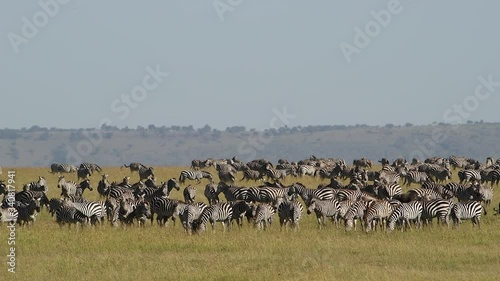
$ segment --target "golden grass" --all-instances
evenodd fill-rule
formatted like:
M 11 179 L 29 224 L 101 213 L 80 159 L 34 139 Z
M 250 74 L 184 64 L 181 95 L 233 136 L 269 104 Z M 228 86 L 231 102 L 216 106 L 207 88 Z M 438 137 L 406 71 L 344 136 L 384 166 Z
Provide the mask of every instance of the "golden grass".
M 269 231 L 258 231 L 245 224 L 242 230 L 235 229 L 224 234 L 219 224 L 214 235 L 209 231 L 201 235 L 186 236 L 180 224 L 160 228 L 155 224 L 142 229 L 135 227 L 126 227 L 113 228 L 107 224 L 101 227 L 78 229 L 58 226 L 44 209 L 32 227 L 17 227 L 16 239 L 17 273 L 13 274 L 8 273 L 6 263 L 2 262 L 0 280 L 221 280 L 445 280 L 497 280 L 500 275 L 500 217 L 489 215 L 483 217 L 481 228 L 473 228 L 470 222 L 466 221 L 457 229 L 435 226 L 412 232 L 377 233 L 347 232 L 330 225 L 319 231 L 314 215 L 303 214 L 299 231 L 281 231 L 277 219 Z M 49 184 L 49 197 L 59 197 L 60 191 L 56 188 L 57 176 L 48 173 L 48 168 L 16 168 L 18 191 L 22 189 L 22 184 L 34 180 L 39 176 L 45 176 Z M 163 181 L 169 178 L 178 176 L 183 167 L 161 167 L 156 169 L 157 178 Z M 114 168 L 104 168 L 112 180 L 120 181 L 123 176 L 130 175 L 129 170 Z M 6 226 L 1 229 L 0 254 L 6 262 L 8 251 Z M 319 180 L 310 178 L 298 179 L 309 187 L 317 187 Z M 206 202 L 202 192 L 206 181 L 202 181 L 197 187 L 197 199 Z M 91 199 L 98 199 L 97 190 L 84 194 Z M 95 174 L 91 180 L 95 189 L 100 178 Z M 172 198 L 182 198 L 182 192 L 173 190 Z M 76 175 L 68 175 L 68 180 L 76 180 Z M 136 181 L 139 177 L 134 173 L 131 181 Z M 9 168 L 4 167 L 4 179 Z M 288 179 L 289 183 L 297 179 Z M 494 206 L 499 204 L 496 198 Z

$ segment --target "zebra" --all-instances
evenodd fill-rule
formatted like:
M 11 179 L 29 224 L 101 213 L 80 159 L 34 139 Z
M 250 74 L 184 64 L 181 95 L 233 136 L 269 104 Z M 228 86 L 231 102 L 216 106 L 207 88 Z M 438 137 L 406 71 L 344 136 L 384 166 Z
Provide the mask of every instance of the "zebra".
M 133 172 L 139 172 L 142 166 L 143 169 L 147 169 L 147 167 L 141 163 L 137 162 L 133 162 L 128 165 L 128 167 L 125 163 L 121 168 L 120 166 L 120 170 L 124 169 L 122 168 L 129 168 L 132 175 Z
M 200 170 L 198 169 L 208 168 L 213 165 L 213 161 L 211 159 L 210 159 L 203 160 L 192 160 L 190 169 Z
M 68 201 L 70 200 L 65 200 L 64 204 L 75 207 L 76 209 L 86 217 L 86 224 L 94 224 L 98 222 L 101 223 L 103 218 L 104 211 L 101 203 L 95 202 L 90 201 L 90 202 L 79 203 Z
M 254 170 L 247 170 L 243 171 L 243 177 L 240 181 L 246 180 L 248 182 L 249 180 L 253 180 L 256 182 L 259 180 L 263 180 L 263 175 L 260 171 Z
M 394 197 L 402 194 L 404 192 L 399 184 L 392 183 L 390 184 L 386 184 L 380 185 L 381 191 L 379 188 L 379 196 L 380 196 L 382 192 L 384 196 L 385 194 L 385 199 L 391 200 Z
M 154 177 L 154 168 L 152 167 L 147 167 L 149 168 L 144 167 L 140 167 L 138 171 L 139 175 L 140 181 L 145 180 L 151 177 Z
M 23 191 L 16 193 L 14 197 L 16 201 L 20 202 L 24 204 L 28 204 L 33 200 L 39 200 L 42 207 L 43 206 L 48 206 L 49 201 L 47 197 L 45 192 L 41 191 Z
M 412 201 L 408 203 L 403 203 L 396 207 L 395 209 L 389 217 L 387 221 L 387 226 L 389 231 L 393 231 L 395 229 L 395 225 L 398 221 L 402 223 L 401 230 L 402 232 L 407 226 L 411 230 L 410 220 L 415 220 L 417 229 L 421 227 L 421 219 L 420 221 L 422 215 L 423 209 L 421 202 L 417 201 Z
M 161 197 L 154 197 L 151 202 L 151 211 L 152 215 L 150 219 L 152 225 L 154 217 L 153 219 L 154 213 L 158 214 L 156 219 L 159 226 L 166 226 L 171 217 L 174 222 L 175 227 L 175 219 L 174 215 L 176 211 L 177 206 L 179 203 L 179 201 Z
M 28 226 L 33 223 L 36 219 L 37 214 L 40 212 L 40 199 L 32 199 L 28 204 L 20 203 L 18 207 L 16 208 L 18 213 L 18 217 L 17 220 L 18 224 L 23 225 L 26 223 Z
M 227 201 L 245 200 L 246 201 L 254 201 L 249 198 L 249 188 L 230 186 L 224 183 L 225 182 L 220 182 L 218 186 L 217 187 L 216 194 L 223 193 Z M 251 198 L 256 200 L 257 198 Z M 255 195 L 258 197 L 258 194 Z
M 428 200 L 439 199 L 443 199 L 440 193 L 437 192 L 431 189 L 424 189 L 420 188 L 418 189 L 414 189 L 407 191 L 410 195 L 411 201 L 418 200 L 423 200 L 421 199 Z
M 204 203 L 200 202 L 196 202 L 191 204 L 186 205 L 180 216 L 181 221 L 187 234 L 192 234 L 193 228 L 193 221 L 198 220 L 201 215 L 203 211 L 208 206 Z
M 444 186 L 444 190 L 443 194 L 445 194 L 448 196 L 444 199 L 448 199 L 454 197 L 452 196 L 456 196 L 464 191 L 469 187 L 467 185 L 451 182 Z
M 251 209 L 251 207 L 246 201 L 240 200 L 241 201 L 236 201 L 228 202 L 231 204 L 233 211 L 231 221 L 231 227 L 233 222 L 235 219 L 239 229 L 243 228 L 242 227 L 243 222 L 243 218 L 247 212 Z
M 307 214 L 315 213 L 317 218 L 318 223 L 320 230 L 325 224 L 325 218 L 330 216 L 337 225 L 337 217 L 340 211 L 340 202 L 336 199 L 324 200 L 312 199 L 307 209 Z
M 72 224 L 78 225 L 79 224 L 84 224 L 87 218 L 87 217 L 77 210 L 75 207 L 66 205 L 62 205 L 55 211 L 56 217 L 56 222 L 62 227 L 64 224 L 68 223 L 68 227 Z
M 196 192 L 196 188 L 194 186 L 190 185 L 189 185 L 185 187 L 183 191 L 184 201 L 187 203 L 194 203 L 195 201 Z
M 309 165 L 300 165 L 297 172 L 300 177 L 307 175 L 315 177 L 316 175 L 317 170 L 316 167 Z
M 127 224 L 132 224 L 135 218 L 138 222 L 138 226 L 144 226 L 146 220 L 151 219 L 152 215 L 150 205 L 149 203 L 141 199 L 137 199 L 131 200 L 132 199 L 127 199 L 120 202 L 120 207 L 119 214 L 121 221 Z
M 109 192 L 111 185 L 108 180 L 108 174 L 103 174 L 101 179 L 98 184 L 97 190 L 101 198 L 106 196 Z
M 272 203 L 277 201 L 280 198 L 288 198 L 289 196 L 293 196 L 294 193 L 292 188 L 285 188 L 275 187 L 266 186 L 262 187 L 258 187 L 258 196 L 257 201 L 262 202 Z
M 212 232 L 215 233 L 215 224 L 218 220 L 222 223 L 223 227 L 223 233 L 229 225 L 232 218 L 233 210 L 231 204 L 227 202 L 222 202 L 224 203 L 220 203 L 210 206 L 206 207 L 202 212 L 199 219 L 193 221 L 193 229 L 198 233 L 204 232 L 206 229 L 206 225 L 209 221 L 212 227 Z
M 234 183 L 234 182 L 236 179 L 236 171 L 234 171 L 231 169 L 220 169 L 222 170 L 218 170 L 218 174 L 219 180 L 223 182 Z M 211 178 L 210 180 L 212 180 Z
M 50 171 L 52 174 L 57 173 L 59 174 L 64 173 L 72 173 L 77 171 L 78 169 L 78 167 L 74 165 L 70 164 L 66 164 L 52 163 L 50 167 L 51 171 Z
M 433 200 L 426 200 L 422 201 L 422 206 L 423 208 L 422 213 L 422 217 L 423 222 L 427 224 L 427 223 L 431 222 L 434 217 L 438 217 L 438 222 L 445 223 L 449 226 L 449 218 L 451 210 L 452 202 L 451 200 L 439 199 L 435 199 Z
M 48 190 L 47 183 L 45 179 L 45 178 L 40 176 L 37 182 L 32 182 L 24 185 L 23 188 L 24 191 L 29 191 L 27 190 L 34 191 L 42 191 L 46 193 Z
M 83 179 L 88 179 L 92 174 L 92 170 L 86 167 L 82 167 L 82 165 L 77 171 L 77 176 L 78 180 Z
M 96 172 L 102 173 L 102 169 L 99 165 L 92 163 L 82 162 L 84 163 L 81 163 L 79 168 L 82 169 L 86 169 L 90 171 L 91 173 Z
M 141 197 L 148 202 L 150 202 L 153 198 L 158 197 L 160 197 L 169 198 L 170 194 L 173 189 L 179 190 L 180 188 L 175 179 L 176 178 L 172 178 L 162 184 L 159 188 L 145 187 L 144 188 L 139 185 L 136 188 L 135 196 Z
M 93 190 L 92 186 L 90 184 L 90 180 L 85 180 L 78 184 L 72 181 L 68 181 L 68 183 L 65 179 L 64 176 L 59 176 L 58 184 L 57 187 L 62 189 L 61 196 L 66 197 L 67 197 L 71 195 L 82 196 L 85 189 Z
M 464 168 L 467 164 L 467 158 L 463 157 L 458 157 L 453 155 L 449 157 L 449 162 L 452 167 L 456 169 L 457 168 Z
M 345 189 L 340 189 L 342 190 L 338 190 L 336 194 L 336 198 L 340 201 L 349 200 L 354 202 L 362 198 L 363 194 L 361 191 L 357 190 Z
M 500 181 L 500 169 L 492 169 L 490 170 L 481 171 L 481 181 L 482 183 L 486 182 L 490 182 L 491 186 L 492 187 L 493 187 L 494 183 L 497 187 Z
M 481 172 L 478 170 L 460 170 L 458 173 L 458 178 L 459 176 L 460 183 L 467 183 L 471 181 L 481 181 Z
M 357 167 L 367 168 L 371 168 L 372 166 L 372 161 L 363 157 L 361 159 L 357 159 L 353 160 L 353 165 Z
M 204 192 L 205 198 L 206 196 L 208 203 L 209 201 L 209 205 L 212 205 L 218 203 L 219 201 L 217 190 L 217 186 L 215 183 L 211 182 L 205 186 Z
M 12 224 L 16 223 L 18 219 L 19 214 L 17 209 L 13 207 L 9 207 L 5 208 L 1 207 L 3 208 L 0 208 L 0 222 L 9 222 Z
M 295 175 L 297 175 L 295 171 L 292 169 L 278 170 L 273 168 L 268 165 L 267 167 L 266 165 L 266 174 L 268 178 L 274 181 L 278 181 L 282 179 L 284 179 L 289 175 L 297 176 Z
M 421 184 L 428 181 L 431 181 L 430 177 L 424 172 L 412 171 L 407 172 L 404 177 L 405 181 L 407 187 L 408 186 L 412 183 L 419 183 Z
M 192 180 L 196 180 L 199 184 L 201 181 L 201 179 L 206 178 L 212 181 L 213 177 L 212 176 L 209 172 L 205 171 L 201 171 L 197 170 L 196 171 L 190 170 L 182 170 L 179 177 L 179 182 L 182 184 L 184 184 L 186 180 L 187 179 Z
M 380 221 L 382 226 L 384 226 L 384 220 L 392 214 L 393 210 L 393 205 L 391 205 L 389 201 L 382 200 L 380 201 L 376 201 L 367 208 L 364 215 L 364 219 L 365 231 L 368 232 L 372 230 L 376 226 L 374 223 L 376 219 Z
M 271 226 L 275 212 L 275 210 L 272 205 L 271 205 L 267 203 L 261 203 L 254 208 L 253 208 L 252 212 L 252 216 L 254 219 L 254 226 L 258 229 L 262 229 L 266 230 Z
M 331 188 L 312 189 L 306 188 L 303 184 L 299 183 L 295 183 L 290 187 L 293 187 L 296 193 L 298 193 L 306 205 L 309 205 L 310 201 L 314 198 L 316 198 L 322 200 L 330 200 L 335 198 L 336 194 L 337 191 Z
M 346 213 L 344 217 L 344 221 L 346 229 L 346 231 L 350 231 L 354 226 L 354 230 L 356 230 L 357 222 L 358 218 L 359 220 L 360 218 L 362 223 L 365 213 L 366 209 L 375 201 L 368 201 L 360 200 L 351 205 L 351 206 Z
M 49 201 L 49 214 L 51 214 L 52 218 L 55 214 L 56 210 L 60 208 L 64 203 L 62 199 L 55 198 L 51 198 Z
M 396 184 L 400 182 L 401 177 L 399 173 L 392 171 L 388 171 L 382 170 L 379 174 L 378 180 L 383 183 L 386 184 Z M 387 167 L 387 166 L 383 166 L 385 167 L 383 168 Z M 389 167 L 391 167 L 392 166 L 388 166 Z
M 452 173 L 449 169 L 444 168 L 440 167 L 430 167 L 432 168 L 428 170 L 429 176 L 433 176 L 434 178 L 434 182 L 439 182 L 437 183 L 445 182 L 451 179 Z
M 482 207 L 480 203 L 476 201 L 468 201 L 470 202 L 461 203 L 461 202 L 453 204 L 451 212 L 451 216 L 454 222 L 454 225 L 457 226 L 460 224 L 463 219 L 471 219 L 473 226 L 478 225 L 480 228 L 480 224 L 482 209 Z
M 286 228 L 289 223 L 295 231 L 299 229 L 299 222 L 301 218 L 303 210 L 303 206 L 299 201 L 295 200 L 291 200 L 291 201 L 280 198 L 275 204 L 277 211 L 280 223 L 281 229 L 283 229 L 283 225 Z

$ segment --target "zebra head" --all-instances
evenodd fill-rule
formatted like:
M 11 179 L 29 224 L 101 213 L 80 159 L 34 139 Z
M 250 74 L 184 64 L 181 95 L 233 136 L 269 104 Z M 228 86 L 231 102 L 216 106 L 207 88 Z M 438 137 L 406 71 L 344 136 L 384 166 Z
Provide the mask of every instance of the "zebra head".
M 174 187 L 178 192 L 180 189 L 180 187 L 176 179 L 174 178 L 172 178 L 168 180 L 166 184 L 167 184 L 167 186 L 169 193 Z
M 88 190 L 93 191 L 93 188 L 92 187 L 89 179 L 87 179 L 83 181 L 79 184 L 79 186 L 82 190 L 82 192 L 86 189 L 90 189 Z
M 314 199 L 312 199 L 309 204 L 308 208 L 307 209 L 307 214 L 311 214 L 316 208 L 316 200 Z

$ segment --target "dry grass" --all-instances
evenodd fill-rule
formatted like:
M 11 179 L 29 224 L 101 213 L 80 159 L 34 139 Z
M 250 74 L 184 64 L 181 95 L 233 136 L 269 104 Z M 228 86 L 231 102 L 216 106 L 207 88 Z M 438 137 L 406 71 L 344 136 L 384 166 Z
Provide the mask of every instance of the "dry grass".
M 140 229 L 136 227 L 116 228 L 106 225 L 101 227 L 80 229 L 59 227 L 44 209 L 32 227 L 17 227 L 17 274 L 9 274 L 4 261 L 0 276 L 0 280 L 184 280 L 309 280 L 497 280 L 500 275 L 500 216 L 484 216 L 481 228 L 473 228 L 470 222 L 466 222 L 457 229 L 435 226 L 412 232 L 376 233 L 346 232 L 331 225 L 319 231 L 314 216 L 303 214 L 299 232 L 281 231 L 276 220 L 269 231 L 258 231 L 247 225 L 241 230 L 235 229 L 224 234 L 219 224 L 215 235 L 209 231 L 201 235 L 186 236 L 180 224 L 160 228 L 155 225 Z M 47 168 L 16 168 L 17 178 L 17 189 L 21 190 L 22 184 L 34 180 L 39 176 L 45 176 L 49 184 L 49 197 L 59 197 L 60 191 L 56 188 L 57 176 L 49 174 Z M 157 177 L 162 180 L 178 176 L 183 167 L 163 167 L 156 169 Z M 117 168 L 104 168 L 112 180 L 119 181 L 131 172 Z M 8 249 L 5 226 L 1 231 L 0 254 L 6 259 Z M 299 180 L 309 187 L 315 187 L 320 182 L 315 179 L 305 178 Z M 197 199 L 205 201 L 202 190 L 207 181 L 203 181 L 198 187 Z M 98 199 L 97 190 L 86 194 L 90 199 Z M 182 192 L 173 191 L 172 197 L 180 199 Z M 99 175 L 94 175 L 92 181 L 95 188 L 99 179 Z M 69 175 L 69 179 L 76 180 L 76 175 Z M 139 176 L 133 175 L 131 180 L 136 181 Z M 9 170 L 5 166 L 3 178 Z

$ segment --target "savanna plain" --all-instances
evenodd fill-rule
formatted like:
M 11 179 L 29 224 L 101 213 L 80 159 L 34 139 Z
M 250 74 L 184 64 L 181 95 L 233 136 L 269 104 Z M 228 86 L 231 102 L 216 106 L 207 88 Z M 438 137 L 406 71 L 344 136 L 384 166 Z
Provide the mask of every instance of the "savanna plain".
M 16 273 L 9 273 L 7 262 L 10 247 L 7 243 L 9 233 L 5 223 L 0 232 L 0 253 L 2 257 L 0 280 L 409 280 L 498 280 L 500 275 L 500 216 L 494 215 L 493 208 L 498 206 L 499 200 L 497 195 L 488 211 L 488 215 L 483 215 L 480 228 L 472 226 L 471 221 L 465 221 L 458 227 L 437 225 L 425 226 L 421 230 L 385 232 L 380 231 L 365 233 L 361 230 L 346 232 L 343 226 L 337 228 L 331 223 L 319 230 L 315 215 L 304 212 L 298 230 L 281 229 L 277 217 L 268 231 L 258 230 L 245 221 L 242 230 L 235 225 L 230 231 L 223 233 L 219 222 L 216 226 L 216 230 L 213 234 L 209 227 L 207 232 L 188 236 L 179 221 L 174 225 L 171 221 L 165 228 L 147 223 L 144 229 L 136 225 L 113 227 L 107 222 L 101 226 L 78 228 L 58 225 L 44 207 L 32 226 L 16 226 Z M 49 168 L 13 168 L 3 167 L 3 174 L 0 178 L 6 180 L 8 170 L 16 172 L 16 189 L 21 192 L 23 184 L 36 180 L 41 176 L 46 178 L 49 186 L 48 198 L 59 198 L 61 191 L 57 187 L 57 175 L 49 174 Z M 157 182 L 179 177 L 180 171 L 188 167 L 155 167 Z M 104 172 L 110 175 L 108 180 L 120 182 L 124 176 L 130 176 L 130 170 L 117 167 L 104 167 Z M 303 178 L 288 177 L 284 183 L 300 182 L 311 188 L 316 188 L 321 179 L 307 176 Z M 98 201 L 97 184 L 101 177 L 95 173 L 91 179 L 94 191 L 85 191 L 84 197 Z M 204 179 L 201 183 L 189 182 L 197 187 L 196 201 L 208 202 L 202 193 L 208 181 Z M 185 185 L 181 185 L 181 191 L 172 190 L 171 198 L 182 199 L 182 190 Z M 237 181 L 237 185 L 245 186 L 256 185 L 252 182 Z M 67 174 L 66 179 L 77 181 L 76 174 Z M 135 172 L 131 177 L 132 182 L 138 181 L 138 176 Z M 417 183 L 403 189 L 418 188 Z M 452 181 L 458 181 L 455 169 Z M 494 192 L 498 194 L 499 188 L 494 186 Z M 216 172 L 210 167 L 210 172 L 216 176 Z M 372 170 L 381 170 L 379 165 Z M 222 193 L 219 198 L 226 200 Z

